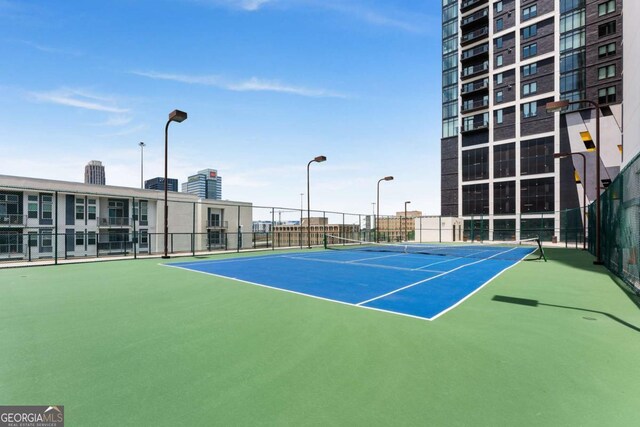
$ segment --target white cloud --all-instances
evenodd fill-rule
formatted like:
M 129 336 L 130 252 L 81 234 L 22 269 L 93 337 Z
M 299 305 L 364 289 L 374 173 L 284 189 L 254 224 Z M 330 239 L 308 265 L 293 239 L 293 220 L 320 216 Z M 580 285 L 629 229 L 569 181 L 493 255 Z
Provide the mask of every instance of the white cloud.
M 25 40 L 18 41 L 23 44 L 31 47 L 35 49 L 46 53 L 59 54 L 74 56 L 79 56 L 82 54 L 78 51 L 69 49 L 65 49 L 57 48 L 40 44 Z
M 276 80 L 269 80 L 252 77 L 246 80 L 233 82 L 227 81 L 216 75 L 190 75 L 137 71 L 133 71 L 132 74 L 158 80 L 165 80 L 191 84 L 196 84 L 215 87 L 227 90 L 243 92 L 248 91 L 262 91 L 284 93 L 308 97 L 319 97 L 346 98 L 346 95 L 324 89 L 311 88 L 286 84 Z
M 121 108 L 116 105 L 115 101 L 109 98 L 92 94 L 83 90 L 64 88 L 58 90 L 46 92 L 31 92 L 30 95 L 36 101 L 56 104 L 89 110 L 113 113 L 125 113 L 130 111 L 127 109 Z

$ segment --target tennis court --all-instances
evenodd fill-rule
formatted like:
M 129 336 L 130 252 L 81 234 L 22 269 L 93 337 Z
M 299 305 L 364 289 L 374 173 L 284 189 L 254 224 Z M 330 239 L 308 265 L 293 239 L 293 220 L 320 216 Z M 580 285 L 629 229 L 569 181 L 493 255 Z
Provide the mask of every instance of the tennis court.
M 236 259 L 172 263 L 167 266 L 228 278 L 247 283 L 364 308 L 432 320 L 459 304 L 487 283 L 507 269 L 541 249 L 538 241 L 521 244 L 417 245 L 397 245 L 375 244 L 367 242 L 343 241 L 338 238 L 332 238 L 333 242 L 329 247 L 337 250 L 297 252 L 282 255 L 260 256 Z

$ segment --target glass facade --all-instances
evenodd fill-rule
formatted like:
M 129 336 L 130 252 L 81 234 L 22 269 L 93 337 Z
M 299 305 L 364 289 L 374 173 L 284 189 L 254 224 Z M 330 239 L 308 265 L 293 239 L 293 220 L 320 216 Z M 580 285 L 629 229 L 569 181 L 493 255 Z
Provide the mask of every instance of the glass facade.
M 458 123 L 458 16 L 459 9 L 457 0 L 443 0 L 442 23 L 442 37 L 443 41 L 442 60 L 443 68 L 442 73 L 442 81 L 443 89 L 442 93 L 443 113 L 442 137 L 446 138 L 458 135 L 459 128 Z

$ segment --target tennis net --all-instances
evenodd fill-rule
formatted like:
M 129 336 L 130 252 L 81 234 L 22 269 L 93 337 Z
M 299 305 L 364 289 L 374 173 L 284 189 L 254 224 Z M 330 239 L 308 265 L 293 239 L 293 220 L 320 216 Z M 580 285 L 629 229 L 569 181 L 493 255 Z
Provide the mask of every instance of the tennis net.
M 417 243 L 377 243 L 343 238 L 338 236 L 325 235 L 325 249 L 334 250 L 376 252 L 392 252 L 410 254 L 419 254 L 468 258 L 510 260 L 537 260 L 546 258 L 539 238 L 533 238 L 516 241 L 505 242 L 451 243 L 427 243 L 423 244 Z

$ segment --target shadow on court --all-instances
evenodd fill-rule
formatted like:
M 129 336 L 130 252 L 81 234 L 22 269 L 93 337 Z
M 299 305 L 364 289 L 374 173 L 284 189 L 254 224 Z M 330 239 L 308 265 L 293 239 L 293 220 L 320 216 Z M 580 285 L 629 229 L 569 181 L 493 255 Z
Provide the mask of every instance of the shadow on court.
M 635 331 L 640 333 L 640 328 L 612 314 L 601 311 L 582 308 L 567 306 L 552 304 L 542 303 L 536 300 L 499 295 L 495 295 L 492 299 L 494 301 L 525 306 L 532 307 L 544 306 L 585 312 L 589 313 L 600 314 L 609 318 L 614 321 Z

